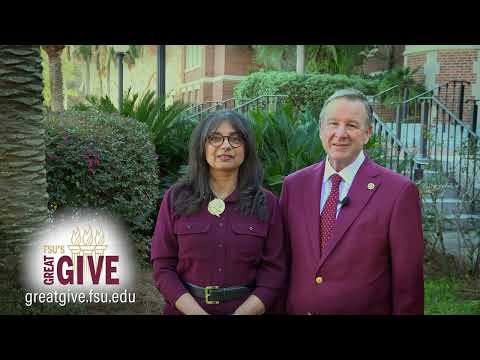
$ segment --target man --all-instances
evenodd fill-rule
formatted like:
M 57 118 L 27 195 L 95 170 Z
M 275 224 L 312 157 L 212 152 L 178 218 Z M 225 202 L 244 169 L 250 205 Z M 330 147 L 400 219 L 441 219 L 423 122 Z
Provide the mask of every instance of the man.
M 363 148 L 371 136 L 371 109 L 365 96 L 352 88 L 338 91 L 327 100 L 320 114 L 320 137 L 328 159 L 286 176 L 280 200 L 285 221 L 291 255 L 290 282 L 287 296 L 286 309 L 288 314 L 423 314 L 424 299 L 423 278 L 423 259 L 424 249 L 419 194 L 415 184 L 408 179 L 375 163 L 364 154 Z

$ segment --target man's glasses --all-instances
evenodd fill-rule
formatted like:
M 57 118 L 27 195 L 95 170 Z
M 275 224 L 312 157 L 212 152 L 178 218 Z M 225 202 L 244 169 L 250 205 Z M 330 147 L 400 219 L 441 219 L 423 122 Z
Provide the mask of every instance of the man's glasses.
M 230 135 L 228 136 L 224 136 L 220 134 L 213 134 L 209 136 L 208 137 L 208 141 L 212 146 L 217 147 L 221 146 L 224 142 L 225 138 L 227 139 L 231 147 L 236 148 L 241 146 L 244 142 L 243 138 L 241 135 L 237 134 Z

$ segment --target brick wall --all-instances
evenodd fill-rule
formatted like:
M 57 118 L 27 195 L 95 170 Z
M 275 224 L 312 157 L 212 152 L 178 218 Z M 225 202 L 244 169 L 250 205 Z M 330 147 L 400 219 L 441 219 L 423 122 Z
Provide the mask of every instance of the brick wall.
M 371 107 L 373 107 L 373 109 L 383 121 L 388 123 L 391 122 L 395 122 L 396 120 L 396 109 L 394 106 L 381 104 L 375 104 Z
M 390 45 L 380 45 L 378 51 L 376 55 L 366 59 L 365 60 L 361 67 L 362 72 L 365 74 L 386 70 L 389 68 L 389 60 L 387 52 L 388 52 L 387 46 L 390 47 Z M 393 45 L 393 62 L 393 66 L 395 67 L 399 66 L 402 67 L 404 63 L 403 53 L 405 49 L 405 45 Z
M 185 83 L 191 82 L 197 80 L 199 80 L 202 76 L 202 69 L 201 67 L 197 67 L 192 70 L 188 71 L 185 71 L 185 75 L 184 80 L 185 78 Z
M 215 59 L 217 45 L 202 45 L 203 63 L 203 68 L 202 75 L 206 77 L 210 77 L 214 76 L 216 63 L 216 57 Z
M 235 85 L 239 83 L 239 81 L 229 80 L 227 80 L 223 82 L 223 94 L 224 100 L 228 99 L 233 98 L 234 89 Z
M 199 102 L 201 103 L 214 100 L 213 93 L 213 84 L 208 82 L 206 82 L 201 84 L 200 89 L 199 98 L 200 96 Z
M 251 49 L 247 46 L 235 45 L 237 46 L 226 46 L 226 55 L 225 74 L 232 75 L 247 75 L 251 71 L 253 64 L 253 53 Z
M 418 68 L 420 69 L 415 73 L 413 77 L 416 81 L 420 83 L 424 83 L 425 81 L 424 67 L 426 60 L 426 53 L 422 53 L 418 54 L 410 54 L 406 56 L 407 58 L 407 66 L 414 70 Z
M 440 50 L 436 51 L 436 61 L 439 66 L 439 71 L 435 74 L 435 85 L 438 86 L 454 80 L 458 81 L 463 80 L 474 84 L 477 80 L 477 76 L 474 72 L 474 63 L 477 59 L 478 55 L 478 50 L 472 49 L 450 49 L 448 50 Z M 451 83 L 446 87 L 442 87 L 440 95 L 440 99 L 447 107 L 452 112 L 458 115 L 460 94 L 460 83 L 455 84 Z M 415 80 L 425 83 L 424 65 L 426 61 L 426 53 L 419 54 L 411 54 L 407 55 L 407 65 L 413 69 L 420 67 L 419 71 L 414 76 Z M 468 102 L 463 102 L 463 120 L 470 123 L 474 103 Z M 472 98 L 472 89 L 470 84 L 464 84 L 464 101 L 468 99 Z
M 217 81 L 212 84 L 212 100 L 216 101 L 220 101 L 223 100 L 223 81 Z
M 221 80 L 213 83 L 212 90 L 212 96 L 214 101 L 221 101 L 233 98 L 233 94 L 235 85 L 240 81 L 232 80 Z
M 215 57 L 215 65 L 213 75 L 215 76 L 219 76 L 225 74 L 226 49 L 226 45 L 216 45 L 215 48 L 214 59 Z
M 477 60 L 478 54 L 478 50 L 440 50 L 437 54 L 437 61 L 440 66 L 440 70 L 436 77 L 436 82 L 438 86 L 452 80 L 464 80 L 474 84 L 477 80 L 477 76 L 474 72 L 473 63 Z M 470 122 L 473 108 L 473 103 L 469 102 L 463 104 L 463 120 Z M 466 84 L 464 90 L 464 100 L 472 98 L 472 90 L 471 85 Z M 458 110 L 458 103 L 451 105 L 447 99 L 448 109 L 456 113 Z M 458 95 L 460 90 L 458 84 L 454 92 L 450 91 L 453 97 Z
M 230 45 L 202 45 L 202 66 L 189 71 L 185 71 L 185 60 L 186 46 L 182 46 L 181 56 L 183 76 L 183 87 L 191 87 L 189 83 L 204 79 L 200 85 L 200 90 L 197 98 L 200 103 L 207 101 L 219 101 L 228 99 L 233 97 L 233 90 L 234 86 L 239 81 L 227 80 L 219 80 L 213 83 L 207 80 L 226 75 L 231 75 L 236 76 L 247 75 L 252 68 L 252 51 L 248 46 Z M 191 101 L 191 97 L 188 92 L 184 97 Z M 181 91 L 176 98 L 182 98 Z

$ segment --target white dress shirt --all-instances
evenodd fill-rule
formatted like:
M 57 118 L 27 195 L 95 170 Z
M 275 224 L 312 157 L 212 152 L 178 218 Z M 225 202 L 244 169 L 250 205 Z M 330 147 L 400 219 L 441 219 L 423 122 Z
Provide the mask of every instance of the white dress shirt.
M 365 159 L 365 156 L 362 149 L 358 155 L 355 161 L 343 169 L 338 173 L 330 164 L 328 156 L 325 162 L 325 169 L 322 184 L 320 203 L 320 214 L 323 208 L 330 193 L 332 186 L 330 178 L 333 174 L 337 174 L 343 179 L 340 183 L 339 190 L 339 201 L 341 201 L 346 197 L 356 174 Z M 339 212 L 341 208 L 341 203 L 337 204 L 337 209 L 336 216 L 338 217 Z

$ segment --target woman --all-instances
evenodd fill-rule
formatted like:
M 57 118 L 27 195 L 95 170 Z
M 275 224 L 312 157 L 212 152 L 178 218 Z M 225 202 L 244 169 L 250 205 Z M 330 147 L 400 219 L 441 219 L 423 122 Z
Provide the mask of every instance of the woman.
M 277 198 L 270 192 L 261 188 L 262 172 L 256 151 L 254 135 L 247 121 L 243 116 L 231 111 L 223 111 L 210 114 L 200 122 L 193 132 L 190 143 L 188 173 L 165 193 L 160 209 L 152 242 L 152 260 L 155 284 L 166 300 L 164 314 L 235 314 L 261 314 L 270 310 L 284 288 L 286 279 L 286 261 L 283 241 L 283 226 Z

